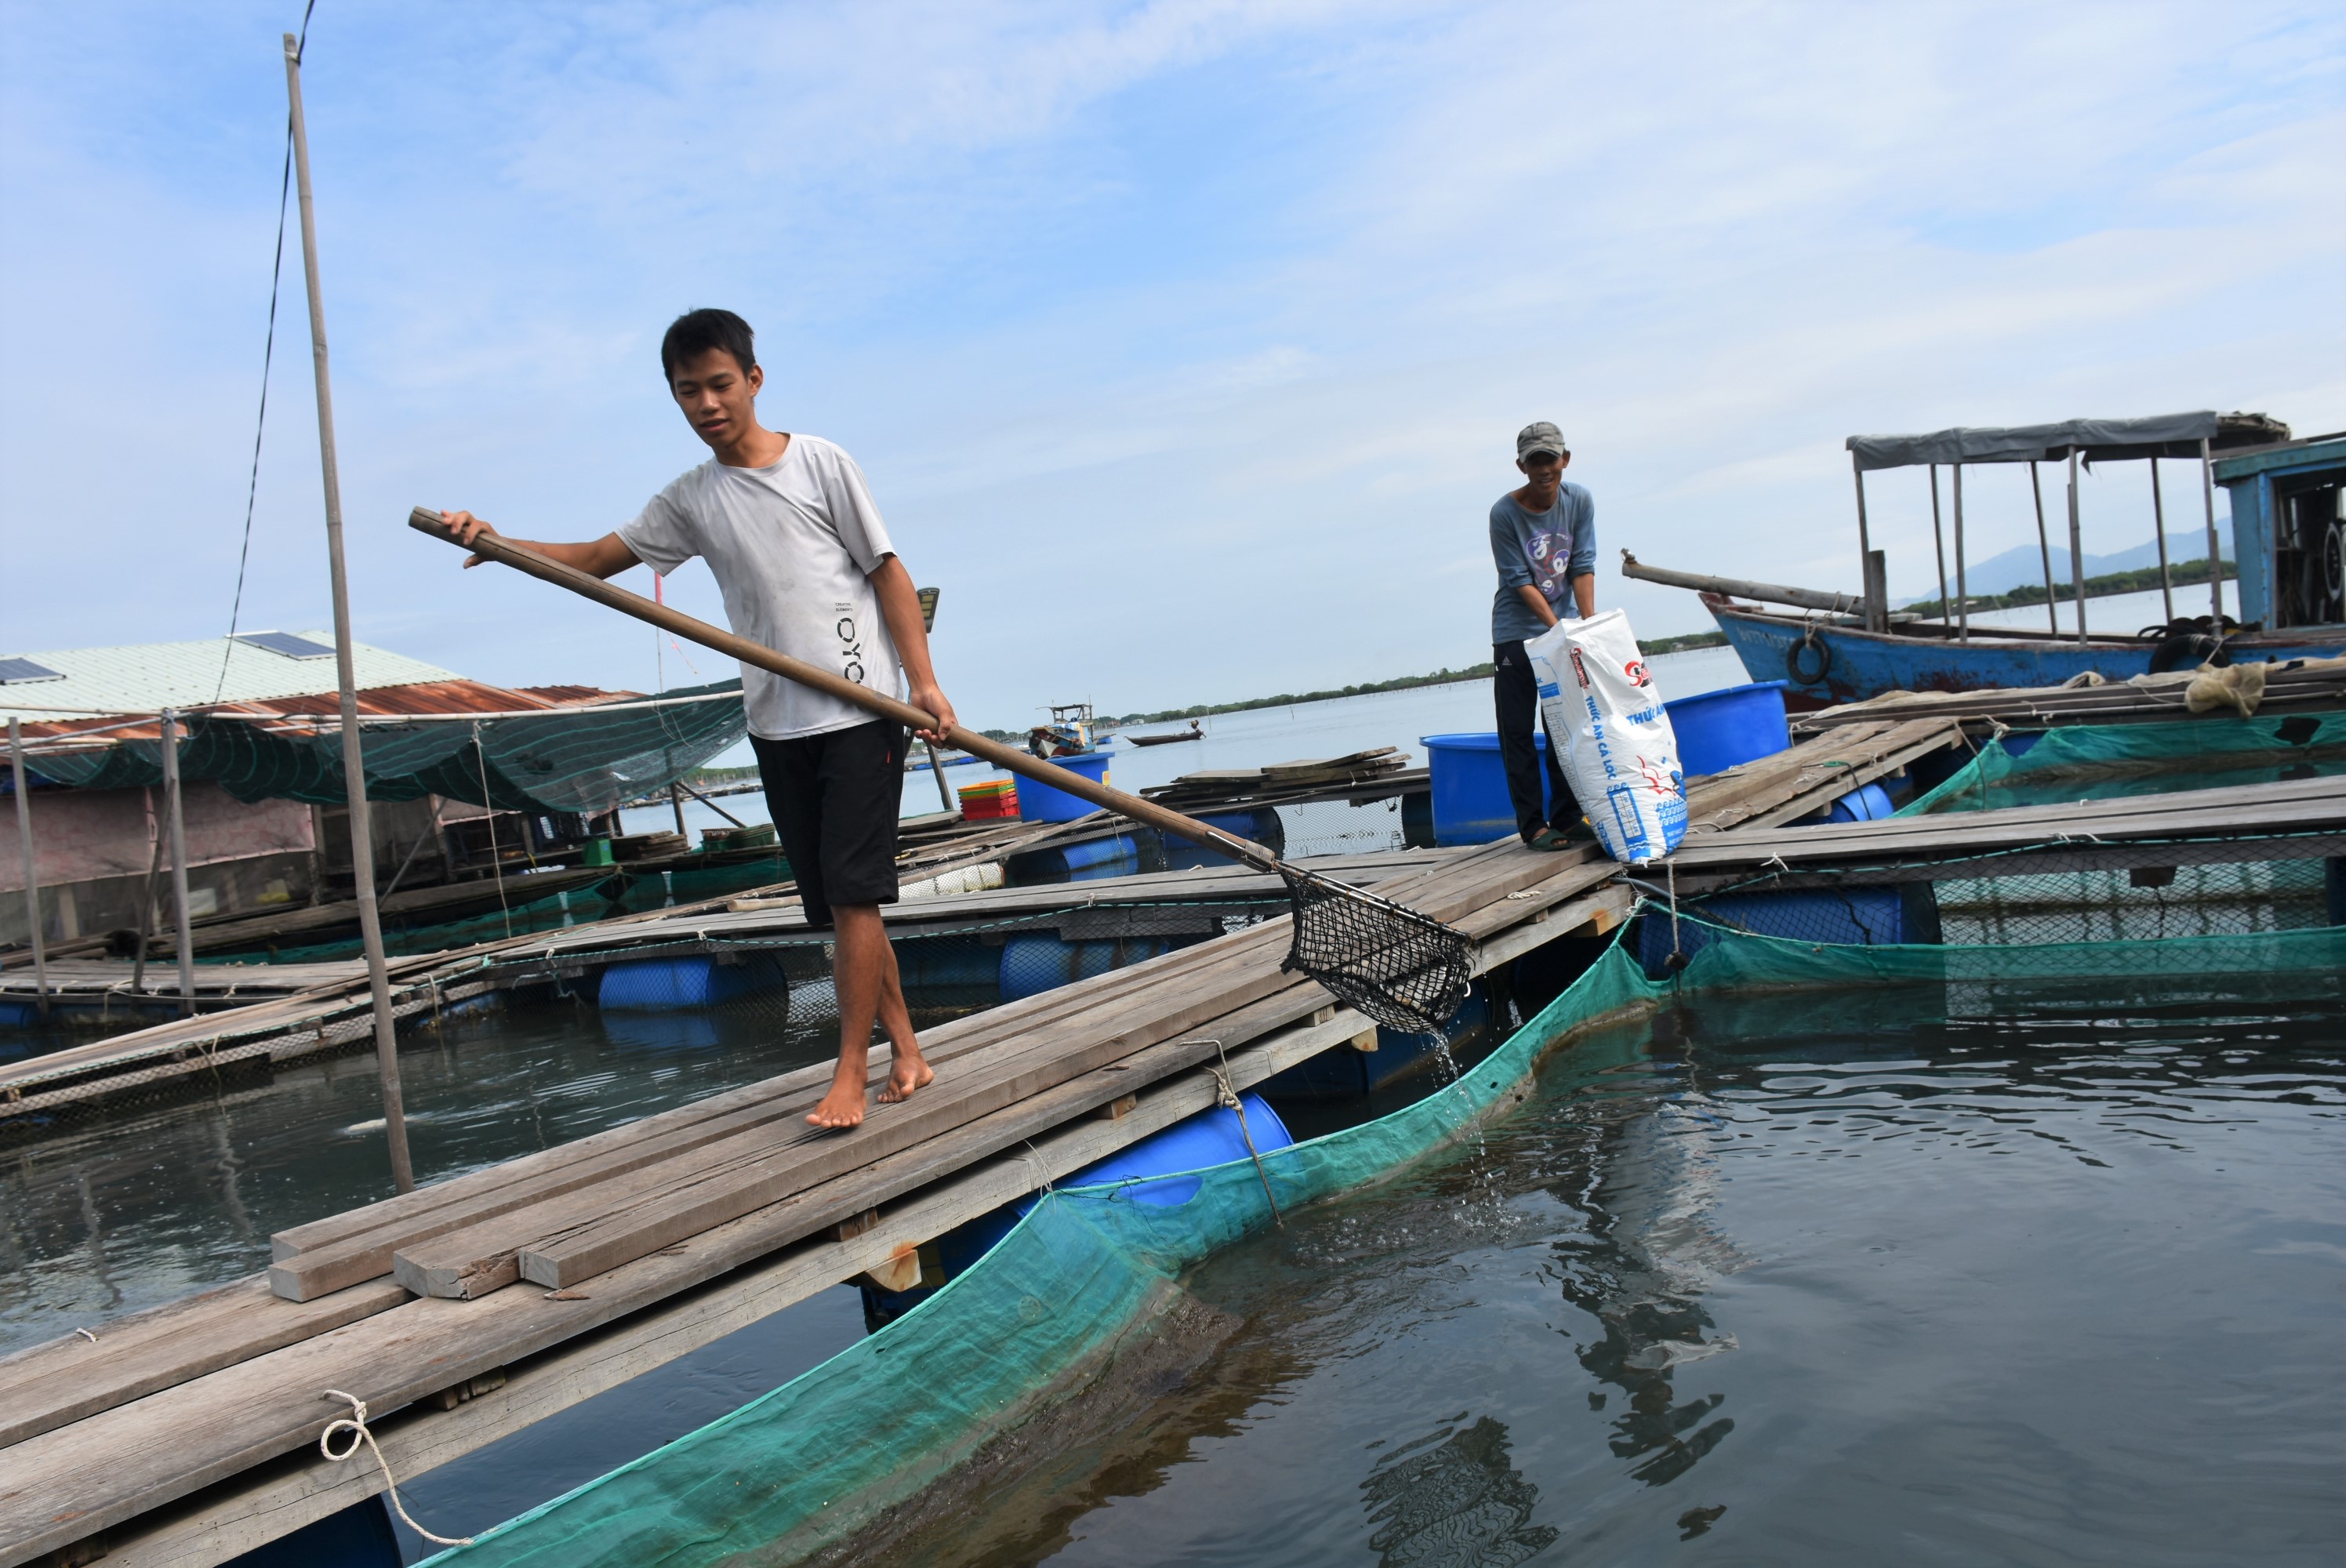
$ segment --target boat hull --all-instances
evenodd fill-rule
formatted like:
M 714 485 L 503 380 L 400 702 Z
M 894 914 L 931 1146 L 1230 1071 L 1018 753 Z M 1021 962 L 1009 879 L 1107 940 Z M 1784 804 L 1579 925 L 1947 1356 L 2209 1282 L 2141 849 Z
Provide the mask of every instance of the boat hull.
M 1750 609 L 1705 593 L 1705 603 L 1754 680 L 1785 680 L 1788 705 L 1799 710 L 1867 699 L 1892 691 L 1960 691 L 2059 686 L 2088 670 L 2115 682 L 2148 673 L 2153 645 L 2135 639 L 2091 639 L 2084 645 L 2044 637 L 1976 636 L 1972 641 L 1871 633 L 1845 625 L 1824 625 Z M 2235 661 L 2337 657 L 2346 651 L 2346 628 L 2321 627 L 2299 633 L 2237 637 L 2230 645 Z M 1800 669 L 1792 668 L 1792 653 L 1806 639 L 1814 639 L 1800 654 Z

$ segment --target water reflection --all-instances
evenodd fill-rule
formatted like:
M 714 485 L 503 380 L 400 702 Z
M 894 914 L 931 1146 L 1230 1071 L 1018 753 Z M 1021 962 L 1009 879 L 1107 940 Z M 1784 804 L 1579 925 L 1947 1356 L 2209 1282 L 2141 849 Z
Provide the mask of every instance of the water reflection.
M 1558 1538 L 1557 1529 L 1530 1522 L 1540 1493 L 1511 1462 L 1507 1427 L 1486 1414 L 1461 1431 L 1453 1421 L 1384 1460 L 1361 1486 L 1371 1522 L 1378 1526 L 1368 1544 L 1380 1553 L 1383 1568 L 1512 1568 L 1542 1552 Z

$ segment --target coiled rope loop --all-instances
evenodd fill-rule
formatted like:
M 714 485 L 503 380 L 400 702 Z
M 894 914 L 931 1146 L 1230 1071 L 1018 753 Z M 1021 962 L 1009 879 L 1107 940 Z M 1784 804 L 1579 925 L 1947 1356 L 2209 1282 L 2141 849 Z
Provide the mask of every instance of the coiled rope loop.
M 390 1500 L 399 1517 L 425 1540 L 440 1546 L 468 1546 L 475 1543 L 471 1537 L 448 1538 L 435 1533 L 416 1522 L 403 1506 L 392 1469 L 367 1425 L 368 1410 L 364 1401 L 343 1390 L 327 1390 L 321 1398 L 346 1401 L 352 1408 L 352 1415 L 330 1421 L 320 1437 L 320 1451 L 329 1461 L 339 1463 L 352 1459 L 362 1442 L 373 1453 L 383 1473 Z M 332 1446 L 335 1437 L 348 1433 L 348 1441 L 339 1453 Z

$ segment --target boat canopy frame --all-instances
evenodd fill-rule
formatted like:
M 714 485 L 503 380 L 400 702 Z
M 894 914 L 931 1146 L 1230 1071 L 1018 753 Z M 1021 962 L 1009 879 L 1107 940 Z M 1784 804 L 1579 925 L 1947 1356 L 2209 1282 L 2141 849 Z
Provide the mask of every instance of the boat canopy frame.
M 1960 427 L 1911 435 L 1852 435 L 1847 438 L 1855 483 L 1867 630 L 1889 630 L 1885 563 L 1871 546 L 1864 481 L 1868 471 L 1916 466 L 1928 467 L 1942 620 L 1954 605 L 1958 640 L 1969 642 L 1963 470 L 1973 463 L 2028 463 L 2052 637 L 2061 636 L 2038 463 L 2066 460 L 2068 541 L 2076 641 L 2082 647 L 2087 639 L 2078 482 L 2079 463 L 2143 460 L 2148 463 L 2165 619 L 2176 620 L 2158 463 L 2159 459 L 2198 460 L 2201 473 L 2212 619 L 2209 628 L 2220 634 L 2223 625 L 2222 553 L 2214 518 L 2213 449 L 2288 439 L 2288 427 L 2264 415 L 2198 411 L 2127 419 L 2065 421 L 2014 427 Z M 1950 597 L 1938 476 L 1940 465 L 1952 467 L 1955 583 Z

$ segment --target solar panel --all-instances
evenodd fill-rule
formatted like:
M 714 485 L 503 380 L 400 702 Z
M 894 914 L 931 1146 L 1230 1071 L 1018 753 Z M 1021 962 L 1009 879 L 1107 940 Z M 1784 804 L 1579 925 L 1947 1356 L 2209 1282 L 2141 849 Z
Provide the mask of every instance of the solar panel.
M 63 674 L 38 664 L 31 659 L 18 657 L 0 657 L 0 685 L 28 683 L 64 679 Z
M 271 631 L 238 636 L 236 641 L 296 659 L 310 659 L 333 657 L 334 648 L 291 634 Z

